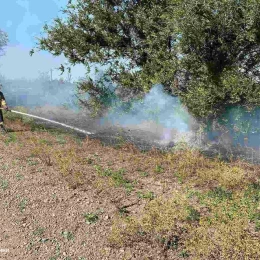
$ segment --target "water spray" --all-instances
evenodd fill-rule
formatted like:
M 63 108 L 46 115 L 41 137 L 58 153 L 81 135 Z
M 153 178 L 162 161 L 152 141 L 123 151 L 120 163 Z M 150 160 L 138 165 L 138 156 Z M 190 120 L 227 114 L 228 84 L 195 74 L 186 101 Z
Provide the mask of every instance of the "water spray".
M 23 115 L 35 118 L 46 121 L 60 125 L 74 130 L 80 132 L 81 132 L 88 135 L 95 134 L 90 132 L 71 126 L 67 125 L 63 123 L 62 123 L 52 120 L 37 116 L 30 114 L 17 111 L 13 110 L 9 110 L 9 109 L 6 111 L 12 112 Z

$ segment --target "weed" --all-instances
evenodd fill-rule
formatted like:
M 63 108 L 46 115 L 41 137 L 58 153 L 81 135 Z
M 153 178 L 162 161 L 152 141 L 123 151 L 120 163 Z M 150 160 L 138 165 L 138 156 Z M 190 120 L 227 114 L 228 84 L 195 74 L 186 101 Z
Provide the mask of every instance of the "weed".
M 38 157 L 44 164 L 48 166 L 52 166 L 53 164 L 53 162 L 51 158 L 52 150 L 53 148 L 45 144 L 46 145 L 39 145 L 32 150 L 32 152 L 31 156 L 36 157 Z
M 218 187 L 213 190 L 208 192 L 208 197 L 212 198 L 216 198 L 220 200 L 229 199 L 233 198 L 232 197 L 232 192 L 225 189 L 221 187 Z
M 128 211 L 126 206 L 121 207 L 119 209 L 119 213 L 121 217 L 126 216 L 127 216 L 127 214 L 131 213 Z
M 30 250 L 33 248 L 34 244 L 34 242 L 33 241 L 29 241 L 31 242 L 27 245 L 27 249 Z
M 123 136 L 120 136 L 116 137 L 116 138 L 118 142 L 115 146 L 116 149 L 118 149 L 122 147 L 122 144 L 123 146 L 126 142 L 126 141 Z
M 28 158 L 27 161 L 30 166 L 38 165 L 40 163 L 36 161 L 31 158 Z
M 64 138 L 63 136 L 59 136 L 56 138 L 56 142 L 59 144 L 66 144 L 67 142 Z
M 18 173 L 16 175 L 17 180 L 21 180 L 25 177 L 24 176 Z
M 25 208 L 27 204 L 27 200 L 26 199 L 22 199 L 22 200 L 19 204 L 20 211 L 23 212 L 24 212 Z
M 8 170 L 9 166 L 8 164 L 5 164 L 1 166 L 1 169 L 5 170 L 4 171 Z
M 92 164 L 94 161 L 95 160 L 89 157 L 88 157 L 83 160 L 87 162 L 87 164 Z
M 189 257 L 189 255 L 187 251 L 186 250 L 182 250 L 179 254 L 180 257 L 185 258 Z
M 183 178 L 180 173 L 176 172 L 175 171 L 174 176 L 177 177 L 178 181 L 178 183 L 182 184 L 183 182 Z
M 66 238 L 68 241 L 73 240 L 74 240 L 74 238 L 73 234 L 69 231 L 62 231 L 62 233 L 61 233 L 65 239 Z
M 140 172 L 140 174 L 142 177 L 146 177 L 150 174 L 147 172 Z
M 189 213 L 189 214 L 186 219 L 192 221 L 199 221 L 200 217 L 200 213 L 195 209 L 191 206 L 188 206 L 187 209 Z
M 84 257 L 79 257 L 78 260 L 88 260 Z
M 113 162 L 109 161 L 108 164 L 108 166 L 112 166 L 113 164 Z
M 177 250 L 179 243 L 179 237 L 175 235 L 171 238 L 166 240 L 166 244 L 165 242 L 166 249 L 168 249 L 168 250 L 173 248 L 173 249 Z
M 7 180 L 6 180 L 1 177 L 0 178 L 0 183 L 2 190 L 6 190 L 7 189 L 9 184 Z
M 255 231 L 258 232 L 260 231 L 260 221 L 256 221 L 255 224 Z
M 155 170 L 156 173 L 162 173 L 164 169 L 161 165 L 156 165 Z
M 45 144 L 51 146 L 49 145 L 53 145 L 53 143 L 49 140 L 44 139 L 40 139 L 39 142 L 39 144 Z
M 107 168 L 102 170 L 101 166 L 95 165 L 94 166 L 94 167 L 98 173 L 98 174 L 102 176 L 111 178 L 115 187 L 123 186 L 126 190 L 126 194 L 127 192 L 128 196 L 133 189 L 133 184 L 128 180 L 124 178 L 125 169 L 121 169 L 117 171 L 113 171 L 112 169 Z
M 260 201 L 260 184 L 258 183 L 251 183 L 253 184 L 249 184 L 247 189 L 246 189 L 244 193 L 244 197 L 250 199 L 251 201 L 256 203 Z
M 127 181 L 125 181 L 127 182 L 122 185 L 124 186 L 126 190 L 126 194 L 129 195 L 130 195 L 131 192 L 134 188 L 135 187 L 131 184 L 133 183 L 131 183 Z
M 56 259 L 59 257 L 60 253 L 60 246 L 59 242 L 55 239 L 52 239 L 52 243 L 53 241 L 56 245 L 55 246 L 56 256 L 53 258 Z
M 137 192 L 138 199 L 139 198 L 141 198 L 153 200 L 155 197 L 154 193 L 150 191 L 149 191 L 145 193 Z
M 10 236 L 6 234 L 5 236 L 4 234 L 4 239 L 6 239 L 10 238 Z
M 51 239 L 45 238 L 41 238 L 39 241 L 43 243 L 44 243 L 50 240 Z
M 16 142 L 17 140 L 17 138 L 16 133 L 9 133 L 8 137 L 9 138 L 5 139 L 5 144 L 8 145 L 13 142 Z
M 43 234 L 45 230 L 45 228 L 38 227 L 34 232 L 33 230 L 33 235 L 38 236 L 44 235 Z
M 86 213 L 85 215 L 84 213 L 85 220 L 87 224 L 91 224 L 96 223 L 98 219 L 98 215 L 95 213 Z

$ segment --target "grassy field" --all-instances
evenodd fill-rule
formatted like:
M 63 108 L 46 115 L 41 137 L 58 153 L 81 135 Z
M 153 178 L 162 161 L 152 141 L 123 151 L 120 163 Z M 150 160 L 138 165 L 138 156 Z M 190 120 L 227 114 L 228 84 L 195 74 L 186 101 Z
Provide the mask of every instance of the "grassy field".
M 9 248 L 8 252 L 0 251 L 0 259 L 33 259 L 172 259 L 260 259 L 259 233 L 260 229 L 260 185 L 259 181 L 260 167 L 240 161 L 228 163 L 215 159 L 207 159 L 197 151 L 186 148 L 175 148 L 166 153 L 154 149 L 148 152 L 141 152 L 131 144 L 125 143 L 121 139 L 121 144 L 114 147 L 105 146 L 97 140 L 86 139 L 82 140 L 67 132 L 60 130 L 51 130 L 11 113 L 5 113 L 6 125 L 9 130 L 8 134 L 0 136 L 0 199 L 2 210 L 0 218 L 1 224 L 8 232 L 0 232 L 0 248 Z M 65 214 L 71 215 L 73 211 L 74 218 L 64 218 Z M 65 198 L 59 200 L 63 193 Z

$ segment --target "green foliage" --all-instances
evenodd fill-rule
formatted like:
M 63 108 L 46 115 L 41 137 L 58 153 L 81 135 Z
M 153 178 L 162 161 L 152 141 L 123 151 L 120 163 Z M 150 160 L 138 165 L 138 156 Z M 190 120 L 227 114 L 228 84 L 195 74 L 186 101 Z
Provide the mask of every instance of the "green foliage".
M 188 108 L 190 113 L 200 118 L 210 117 L 221 113 L 227 104 L 260 104 L 259 83 L 253 76 L 259 75 L 257 68 L 259 64 L 260 23 L 259 16 L 260 4 L 258 0 L 245 1 L 223 0 L 218 1 L 208 0 L 190 1 L 186 0 L 138 1 L 133 0 L 127 1 L 103 1 L 77 0 L 74 4 L 70 3 L 63 9 L 66 19 L 56 18 L 52 25 L 44 25 L 46 36 L 38 39 L 38 49 L 48 51 L 55 55 L 64 54 L 71 64 L 84 64 L 89 72 L 91 64 L 96 63 L 107 66 L 102 80 L 95 81 L 90 78 L 77 84 L 82 93 L 89 91 L 91 98 L 87 101 L 82 99 L 82 105 L 92 107 L 95 116 L 113 103 L 116 92 L 108 88 L 106 83 L 111 81 L 116 84 L 119 94 L 128 89 L 127 96 L 141 96 L 157 83 L 162 83 L 168 92 L 179 96 L 181 100 Z M 179 88 L 173 88 L 176 77 L 185 82 L 179 84 Z

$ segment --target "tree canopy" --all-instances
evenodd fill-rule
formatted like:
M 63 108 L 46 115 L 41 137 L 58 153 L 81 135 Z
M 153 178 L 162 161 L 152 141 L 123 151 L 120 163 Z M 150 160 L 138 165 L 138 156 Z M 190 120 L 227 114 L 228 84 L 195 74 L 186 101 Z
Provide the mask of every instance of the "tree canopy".
M 57 56 L 63 53 L 72 65 L 83 64 L 88 68 L 91 63 L 96 63 L 109 66 L 106 73 L 113 83 L 117 84 L 118 89 L 127 89 L 136 94 L 141 94 L 149 91 L 155 83 L 161 83 L 170 94 L 179 96 L 181 100 L 188 108 L 191 113 L 199 118 L 205 118 L 220 113 L 226 105 L 237 104 L 256 105 L 260 103 L 259 72 L 258 68 L 260 56 L 260 2 L 256 0 L 221 0 L 217 1 L 209 0 L 199 0 L 195 1 L 185 0 L 77 0 L 68 2 L 67 6 L 63 9 L 66 19 L 56 18 L 53 24 L 44 26 L 45 35 L 38 39 L 38 49 L 48 51 Z M 92 102 L 102 102 L 97 96 L 97 92 L 107 94 L 107 89 L 98 86 L 92 81 L 79 82 L 79 88 L 83 91 L 93 90 Z M 176 89 L 176 78 L 180 83 Z

